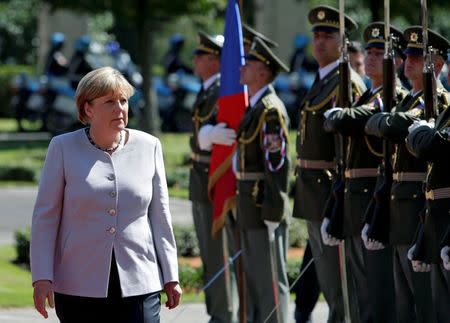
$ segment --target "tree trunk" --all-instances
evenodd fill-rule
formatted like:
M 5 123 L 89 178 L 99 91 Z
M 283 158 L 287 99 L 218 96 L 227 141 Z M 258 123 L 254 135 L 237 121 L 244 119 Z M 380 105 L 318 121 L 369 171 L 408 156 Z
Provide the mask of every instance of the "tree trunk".
M 157 99 L 151 84 L 153 59 L 152 58 L 153 36 L 152 19 L 149 14 L 151 11 L 148 4 L 149 0 L 137 0 L 137 4 L 136 11 L 138 15 L 136 23 L 138 38 L 138 46 L 140 54 L 140 64 L 142 69 L 143 81 L 142 89 L 145 101 L 145 105 L 139 124 L 140 129 L 146 132 L 156 135 L 160 132 L 160 127 Z

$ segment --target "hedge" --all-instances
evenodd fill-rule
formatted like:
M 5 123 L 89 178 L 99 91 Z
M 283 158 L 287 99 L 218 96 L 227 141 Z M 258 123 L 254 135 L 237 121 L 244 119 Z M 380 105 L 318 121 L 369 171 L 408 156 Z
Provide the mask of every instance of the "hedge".
M 11 89 L 11 82 L 14 77 L 22 73 L 24 73 L 32 75 L 34 68 L 30 66 L 24 65 L 15 65 L 9 64 L 1 65 L 0 63 L 0 100 L 1 104 L 0 111 L 0 118 L 12 117 L 12 112 L 10 108 L 10 100 L 12 96 Z

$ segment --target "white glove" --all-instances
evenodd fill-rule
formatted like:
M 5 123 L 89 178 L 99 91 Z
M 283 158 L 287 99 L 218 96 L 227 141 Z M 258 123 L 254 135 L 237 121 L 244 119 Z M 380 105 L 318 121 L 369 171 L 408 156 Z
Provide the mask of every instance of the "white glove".
M 330 223 L 330 219 L 326 217 L 325 216 L 322 222 L 320 230 L 322 238 L 323 243 L 328 246 L 335 246 L 339 244 L 339 239 L 336 238 L 329 234 L 327 231 L 328 224 Z
M 372 251 L 384 249 L 385 248 L 384 244 L 378 241 L 373 239 L 369 239 L 368 235 L 369 225 L 366 223 L 363 228 L 361 233 L 361 237 L 367 250 L 372 250 Z
M 415 243 L 408 251 L 407 256 L 410 261 L 411 261 L 413 270 L 416 272 L 429 272 L 431 269 L 431 265 L 417 260 L 413 260 L 413 254 L 415 250 L 416 246 Z
M 275 239 L 275 231 L 278 227 L 279 226 L 279 222 L 270 221 L 268 220 L 264 220 L 265 225 L 266 224 L 268 231 L 269 237 L 269 241 L 274 241 Z
M 213 144 L 219 144 L 228 146 L 232 145 L 235 141 L 236 137 L 236 132 L 230 128 L 226 128 L 226 123 L 220 123 L 216 125 L 206 125 L 200 128 L 198 135 L 199 147 L 203 150 L 211 151 Z
M 450 270 L 450 256 L 449 258 L 450 247 L 448 246 L 444 246 L 441 250 L 441 251 L 440 255 L 443 262 L 444 267 L 446 270 Z
M 330 116 L 336 112 L 343 110 L 343 108 L 339 107 L 336 107 L 332 108 L 324 112 L 324 117 L 328 119 Z
M 435 125 L 434 120 L 428 122 L 425 120 L 415 120 L 408 128 L 408 132 L 411 133 L 419 127 L 424 126 L 426 126 L 432 129 L 436 126 Z

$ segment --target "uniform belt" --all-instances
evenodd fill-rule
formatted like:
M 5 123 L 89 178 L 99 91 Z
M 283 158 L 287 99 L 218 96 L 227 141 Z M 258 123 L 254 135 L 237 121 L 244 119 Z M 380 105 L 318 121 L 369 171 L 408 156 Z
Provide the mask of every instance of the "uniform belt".
M 210 156 L 202 155 L 195 153 L 191 153 L 191 158 L 193 161 L 205 163 L 209 164 L 210 162 Z
M 393 174 L 393 179 L 399 182 L 423 182 L 426 178 L 426 173 L 422 172 L 397 172 Z
M 330 161 L 320 160 L 311 160 L 301 159 L 297 159 L 297 164 L 300 168 L 311 169 L 334 169 L 335 167 L 335 163 Z
M 350 179 L 353 178 L 372 177 L 377 177 L 378 173 L 378 169 L 376 168 L 357 168 L 355 169 L 346 169 L 344 173 L 345 177 Z
M 445 187 L 447 188 L 441 188 L 433 190 L 427 191 L 425 194 L 426 199 L 429 200 L 433 200 L 450 198 L 450 187 Z
M 238 180 L 245 181 L 252 181 L 260 180 L 264 179 L 265 176 L 264 173 L 260 172 L 238 172 L 234 174 Z

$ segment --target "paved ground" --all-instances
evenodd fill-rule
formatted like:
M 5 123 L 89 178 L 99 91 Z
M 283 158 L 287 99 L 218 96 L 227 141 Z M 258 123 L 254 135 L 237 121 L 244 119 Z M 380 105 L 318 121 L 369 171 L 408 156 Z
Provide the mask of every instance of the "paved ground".
M 0 244 L 14 244 L 14 231 L 20 229 L 30 226 L 33 207 L 37 192 L 37 188 L 32 187 L 28 188 L 0 188 L 0 205 L 2 206 L 0 216 Z M 208 317 L 205 312 L 205 308 L 203 304 L 199 304 L 187 303 L 172 311 L 168 311 L 163 308 L 161 314 L 161 323 L 170 323 L 174 322 L 191 323 L 200 323 L 208 321 Z M 46 322 L 50 323 L 57 322 L 56 315 L 52 311 L 49 319 L 45 320 L 36 313 L 33 309 L 28 308 L 26 309 L 0 309 L 0 323 L 29 323 Z M 178 199 L 170 199 L 170 207 L 174 223 L 180 225 L 192 223 L 192 217 L 190 203 L 189 201 Z M 328 308 L 326 304 L 322 302 L 317 305 L 313 315 L 313 322 L 317 323 L 326 322 Z M 293 313 L 294 305 L 290 303 L 290 312 Z M 285 323 L 295 322 L 293 320 Z
M 169 311 L 162 307 L 161 316 L 161 323 L 205 323 L 209 320 L 206 314 L 204 304 L 191 304 L 182 304 L 179 308 Z M 0 310 L 0 322 L 5 323 L 40 323 L 38 322 L 54 323 L 58 322 L 54 310 L 50 311 L 50 315 L 48 320 L 43 319 L 34 309 L 30 308 L 21 309 Z M 312 321 L 315 323 L 323 323 L 327 321 L 328 309 L 324 302 L 317 303 L 317 305 L 313 313 Z M 290 312 L 293 313 L 293 304 L 290 304 Z M 295 319 L 291 318 L 287 323 L 293 323 Z

